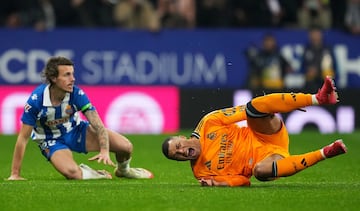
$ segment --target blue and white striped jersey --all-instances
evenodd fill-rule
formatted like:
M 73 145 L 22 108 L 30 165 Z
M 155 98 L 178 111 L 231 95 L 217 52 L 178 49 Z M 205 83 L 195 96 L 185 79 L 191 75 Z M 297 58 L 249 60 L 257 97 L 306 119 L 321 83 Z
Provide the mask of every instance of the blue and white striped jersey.
M 88 110 L 95 110 L 86 94 L 78 86 L 74 86 L 72 93 L 66 93 L 65 97 L 60 105 L 56 106 L 53 106 L 50 99 L 49 84 L 42 84 L 33 91 L 24 108 L 24 111 L 21 119 L 23 123 L 34 127 L 32 135 L 32 139 L 38 142 L 45 139 L 56 139 L 60 138 L 65 134 L 73 130 L 73 128 L 80 124 L 81 120 L 78 111 L 84 112 Z

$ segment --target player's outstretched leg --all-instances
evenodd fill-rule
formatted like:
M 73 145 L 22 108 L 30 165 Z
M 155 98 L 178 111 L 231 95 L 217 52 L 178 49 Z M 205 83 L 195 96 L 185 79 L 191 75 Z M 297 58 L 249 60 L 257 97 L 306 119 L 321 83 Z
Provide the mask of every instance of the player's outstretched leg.
M 315 105 L 336 104 L 338 101 L 338 96 L 334 82 L 330 77 L 326 77 L 323 85 L 316 94 L 292 93 L 276 93 L 258 97 L 255 98 L 247 104 L 246 110 L 248 115 L 252 117 L 264 117 L 269 114 L 278 113 L 285 113 L 308 106 Z
M 326 146 L 319 150 L 300 155 L 295 155 L 284 158 L 273 162 L 273 177 L 283 177 L 290 176 L 294 174 L 323 160 L 327 158 L 330 158 L 346 153 L 347 149 L 345 145 L 341 139 L 337 140 L 331 144 Z
M 115 174 L 117 177 L 121 177 L 133 179 L 149 179 L 153 178 L 153 173 L 143 168 L 130 168 L 130 163 L 131 159 L 128 160 L 118 165 L 117 166 L 115 169 Z

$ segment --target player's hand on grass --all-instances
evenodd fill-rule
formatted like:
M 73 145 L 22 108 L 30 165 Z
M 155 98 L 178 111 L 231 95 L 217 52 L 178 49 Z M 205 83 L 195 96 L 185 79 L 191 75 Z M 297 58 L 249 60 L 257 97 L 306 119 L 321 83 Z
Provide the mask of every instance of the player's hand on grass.
M 213 186 L 213 180 L 210 178 L 211 179 L 201 178 L 198 180 L 201 186 Z
M 204 177 L 202 178 L 201 178 L 198 180 L 201 186 L 220 186 L 222 185 L 211 177 Z
M 89 161 L 92 161 L 97 160 L 99 164 L 101 162 L 102 162 L 106 165 L 114 166 L 114 167 L 116 166 L 110 158 L 109 153 L 100 152 L 100 153 L 90 158 L 89 157 Z
M 216 181 L 213 177 L 203 177 L 198 180 L 201 186 L 230 186 L 225 182 L 220 182 Z
M 26 180 L 26 179 L 20 176 L 16 175 L 12 175 L 6 180 Z

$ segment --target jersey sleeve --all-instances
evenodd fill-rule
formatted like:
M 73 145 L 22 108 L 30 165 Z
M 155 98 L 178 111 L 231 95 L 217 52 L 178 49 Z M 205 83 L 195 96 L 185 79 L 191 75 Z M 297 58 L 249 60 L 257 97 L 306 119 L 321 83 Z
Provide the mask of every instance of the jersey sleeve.
M 74 101 L 74 103 L 77 108 L 77 110 L 79 110 L 83 113 L 84 113 L 89 110 L 96 110 L 94 106 L 91 103 L 86 93 L 81 89 L 75 86 L 73 95 Z
M 23 113 L 21 119 L 22 123 L 33 126 L 34 128 L 36 125 L 37 117 L 40 110 L 39 107 L 39 103 L 43 102 L 42 101 L 42 98 L 41 98 L 33 92 L 29 98 L 28 99 L 24 107 Z
M 251 183 L 250 182 L 249 178 L 241 175 L 234 175 L 232 176 L 214 176 L 213 179 L 218 182 L 225 182 L 230 186 L 234 187 L 235 186 L 250 186 Z
M 247 119 L 245 108 L 247 106 L 243 105 L 240 105 L 242 106 L 237 106 L 228 108 L 220 109 L 212 112 L 204 116 L 199 123 L 195 129 L 193 135 L 196 134 L 200 134 L 201 129 L 211 121 L 211 125 L 227 125 L 239 122 Z M 204 123 L 207 122 L 206 124 Z

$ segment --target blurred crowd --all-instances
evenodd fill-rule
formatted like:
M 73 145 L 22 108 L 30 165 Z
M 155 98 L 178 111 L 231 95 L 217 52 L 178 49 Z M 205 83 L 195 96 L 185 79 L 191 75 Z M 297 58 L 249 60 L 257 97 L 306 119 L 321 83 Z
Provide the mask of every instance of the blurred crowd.
M 64 27 L 100 28 L 104 27 L 118 28 L 126 30 L 139 29 L 153 31 L 158 31 L 162 29 L 227 28 L 291 28 L 304 29 L 308 31 L 308 43 L 304 48 L 300 70 L 295 71 L 279 50 L 276 38 L 271 34 L 265 34 L 261 44 L 256 47 L 250 45 L 245 54 L 248 62 L 249 74 L 248 87 L 254 90 L 279 91 L 288 88 L 290 84 L 294 85 L 298 81 L 296 76 L 299 72 L 301 76 L 300 85 L 312 91 L 321 86 L 322 80 L 327 74 L 336 78 L 336 63 L 330 46 L 323 41 L 323 29 L 332 29 L 343 30 L 354 36 L 360 35 L 360 0 L 25 0 L 3 0 L 0 9 L 0 27 L 13 29 L 20 28 L 33 28 L 39 31 L 44 31 Z
M 0 24 L 4 27 L 10 28 L 31 27 L 37 30 L 50 30 L 56 27 L 117 27 L 125 29 L 145 29 L 155 31 L 164 28 L 237 28 L 260 27 L 286 27 L 307 28 L 315 24 L 325 29 L 330 28 L 342 29 L 355 34 L 360 34 L 360 0 L 25 0 L 5 0 L 1 2 L 0 15 Z
M 275 36 L 269 33 L 264 35 L 260 47 L 250 46 L 246 51 L 246 57 L 248 62 L 249 74 L 248 87 L 254 91 L 268 92 L 281 91 L 291 88 L 291 89 L 298 88 L 302 89 L 306 88 L 307 91 L 315 93 L 322 84 L 325 77 L 330 76 L 336 80 L 337 76 L 336 64 L 336 60 L 333 54 L 333 50 L 330 44 L 325 42 L 322 29 L 317 26 L 312 26 L 308 30 L 308 40 L 304 47 L 301 57 L 301 66 L 299 70 L 295 70 L 281 52 L 277 44 L 277 40 Z

